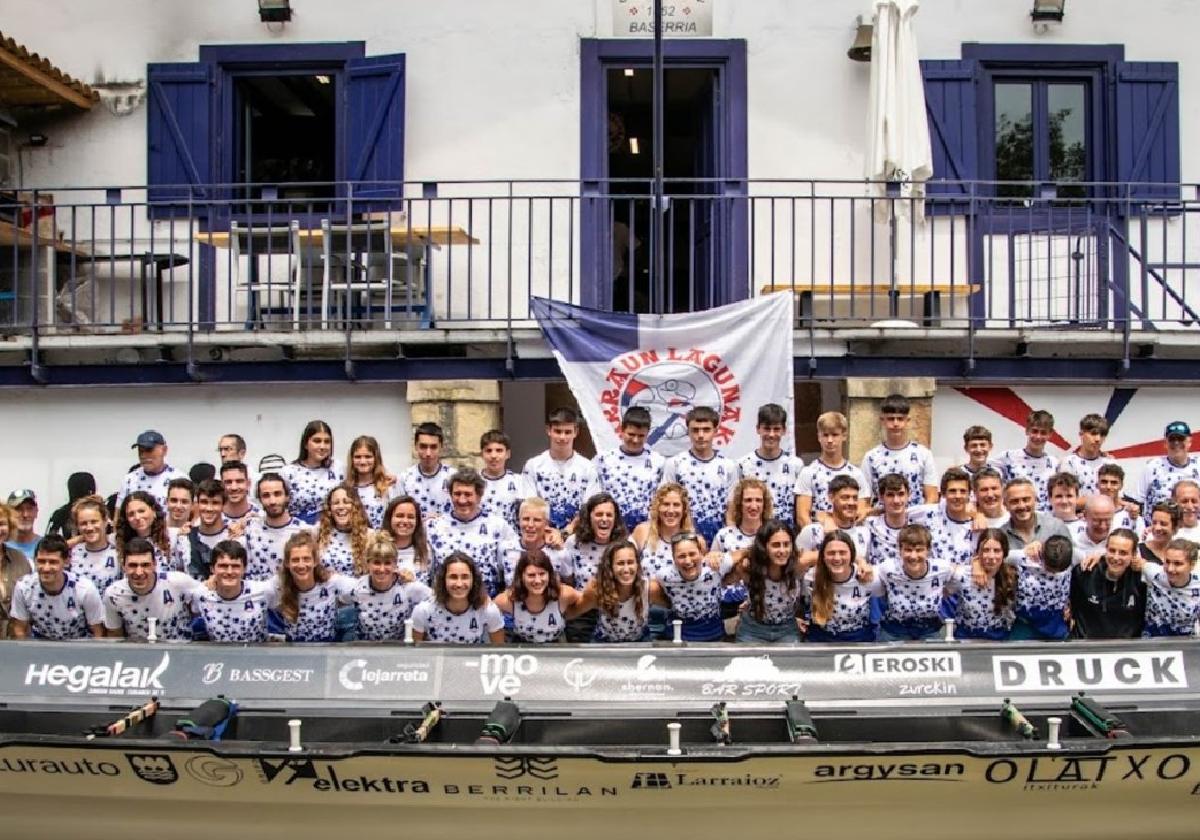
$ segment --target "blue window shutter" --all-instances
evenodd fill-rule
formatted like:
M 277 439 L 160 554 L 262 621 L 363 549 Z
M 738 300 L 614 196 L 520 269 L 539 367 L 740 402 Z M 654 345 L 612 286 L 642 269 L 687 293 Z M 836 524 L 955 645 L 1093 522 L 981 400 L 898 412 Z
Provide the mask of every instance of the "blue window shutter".
M 355 183 L 354 194 L 359 196 L 402 198 L 404 142 L 405 54 L 396 54 L 350 60 L 346 64 L 346 180 Z
M 970 187 L 956 182 L 980 179 L 977 142 L 978 134 L 976 99 L 977 62 L 973 60 L 922 60 L 921 64 L 933 161 L 933 174 L 927 187 L 927 195 L 934 199 L 928 206 L 932 212 L 965 212 L 962 202 L 939 204 L 937 198 L 962 199 L 970 196 Z
M 213 180 L 213 148 L 212 115 L 213 69 L 209 63 L 152 63 L 147 68 L 148 94 L 147 127 L 148 150 L 147 165 L 148 199 L 151 203 L 150 212 L 152 218 L 186 215 L 188 199 L 205 202 L 209 197 L 209 186 Z M 208 208 L 203 204 L 192 209 L 195 215 L 204 216 Z
M 1144 182 L 1120 191 L 1122 196 L 1151 201 L 1177 201 L 1181 198 L 1178 186 L 1181 177 L 1178 75 L 1178 65 L 1173 62 L 1118 62 L 1116 69 L 1116 96 L 1117 180 L 1123 183 Z

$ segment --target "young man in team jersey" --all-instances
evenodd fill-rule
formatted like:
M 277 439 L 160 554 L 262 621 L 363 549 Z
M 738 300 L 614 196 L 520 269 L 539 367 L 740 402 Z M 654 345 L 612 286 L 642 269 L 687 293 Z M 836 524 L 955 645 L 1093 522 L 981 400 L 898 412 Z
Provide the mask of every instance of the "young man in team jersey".
M 193 579 L 206 580 L 211 573 L 211 553 L 214 546 L 221 541 L 233 538 L 223 515 L 225 494 L 222 483 L 211 479 L 200 483 L 197 489 L 196 522 L 186 532 L 178 534 L 173 543 L 174 569 L 188 573 Z
M 1057 459 L 1046 452 L 1046 443 L 1053 434 L 1055 421 L 1049 411 L 1035 410 L 1028 416 L 1025 429 L 1026 443 L 1023 448 L 1006 450 L 997 460 L 997 465 L 1004 474 L 1006 484 L 1018 478 L 1029 479 L 1035 487 L 1037 510 L 1043 512 L 1051 511 L 1047 483 L 1050 477 L 1060 471 Z
M 259 478 L 257 493 L 264 515 L 249 520 L 243 535 L 247 557 L 244 572 L 246 579 L 252 581 L 265 581 L 274 577 L 283 558 L 282 549 L 284 544 L 293 533 L 304 528 L 304 523 L 289 512 L 290 491 L 285 479 L 278 473 L 266 472 Z
M 502 546 L 516 538 L 514 530 L 500 517 L 483 515 L 479 506 L 485 482 L 476 470 L 462 467 L 450 476 L 449 485 L 452 508 L 450 514 L 431 521 L 428 526 L 428 539 L 435 567 L 456 551 L 465 553 L 473 560 L 489 595 L 493 597 L 499 592 L 503 579 Z
M 967 428 L 963 433 L 964 449 L 968 460 L 958 468 L 967 473 L 972 480 L 979 471 L 992 465 L 990 459 L 993 446 L 992 433 L 986 427 L 979 425 L 974 425 Z
M 1050 477 L 1047 482 L 1047 489 L 1050 501 L 1052 515 L 1065 524 L 1069 525 L 1079 520 L 1079 480 L 1075 475 L 1067 471 L 1063 471 Z
M 192 600 L 192 610 L 196 617 L 192 630 L 205 640 L 221 643 L 250 643 L 265 642 L 268 638 L 267 621 L 268 611 L 275 606 L 273 594 L 276 590 L 267 583 L 246 580 L 247 552 L 243 546 L 233 541 L 224 541 L 215 546 L 212 553 L 213 588 L 198 589 Z M 260 481 L 260 488 L 266 479 L 265 475 Z
M 528 460 L 522 472 L 526 491 L 546 500 L 550 507 L 551 524 L 562 531 L 573 521 L 597 481 L 594 466 L 590 460 L 575 451 L 574 446 L 579 430 L 579 419 L 576 411 L 568 407 L 553 409 L 548 414 L 545 428 L 549 443 L 548 450 Z
M 133 641 L 147 641 L 149 634 L 149 618 L 156 619 L 155 634 L 157 641 L 191 640 L 191 601 L 204 590 L 204 584 L 181 572 L 173 571 L 158 573 L 156 569 L 153 546 L 144 538 L 134 538 L 126 545 L 122 568 L 125 576 L 111 584 L 103 593 L 104 621 L 107 636 L 125 637 Z
M 861 508 L 861 490 L 858 480 L 847 472 L 833 476 L 828 485 L 826 505 L 828 510 L 818 514 L 818 519 L 799 530 L 796 540 L 797 548 L 805 553 L 805 561 L 810 565 L 816 561 L 816 554 L 826 534 L 835 530 L 846 531 L 855 542 L 856 556 L 860 560 L 868 557 L 870 545 L 870 532 L 859 523 Z
M 1112 528 L 1126 528 L 1136 531 L 1136 516 L 1139 508 L 1135 502 L 1124 499 L 1122 493 L 1125 476 L 1124 468 L 1116 463 L 1109 463 L 1101 466 L 1097 472 L 1097 482 L 1098 494 L 1107 496 L 1113 501 L 1114 509 Z
M 1166 454 L 1149 460 L 1144 464 L 1138 488 L 1127 497 L 1140 506 L 1139 513 L 1144 521 L 1149 522 L 1151 510 L 1156 503 L 1170 499 L 1171 493 L 1176 483 L 1185 478 L 1200 482 L 1200 456 L 1190 454 L 1191 434 L 1190 426 L 1184 421 L 1173 421 L 1167 425 L 1164 431 Z
M 977 514 L 983 518 L 987 528 L 999 528 L 1008 522 L 1009 515 L 1004 506 L 1003 495 L 1003 478 L 999 470 L 992 467 L 984 467 L 973 477 L 972 486 Z
M 621 442 L 617 448 L 600 453 L 593 462 L 597 477 L 597 486 L 588 492 L 588 496 L 601 491 L 610 493 L 617 502 L 629 534 L 639 524 L 647 519 L 651 498 L 663 479 L 666 458 L 645 447 L 651 424 L 651 414 L 647 408 L 636 406 L 627 410 L 622 419 L 620 430 Z
M 19 579 L 12 594 L 9 625 L 10 631 L 15 639 L 38 638 L 56 640 L 66 640 L 104 636 L 103 613 L 99 592 L 90 580 L 75 575 L 68 567 L 69 549 L 67 541 L 57 536 L 48 536 L 39 541 L 35 551 L 34 572 Z
M 909 522 L 926 526 L 931 536 L 930 552 L 944 565 L 969 563 L 975 552 L 975 531 L 982 523 L 970 509 L 971 489 L 971 479 L 967 472 L 960 468 L 950 468 L 942 476 L 938 487 L 942 502 L 909 508 Z
M 711 546 L 716 533 L 725 525 L 725 515 L 729 494 L 737 480 L 737 467 L 735 462 L 715 451 L 713 444 L 719 421 L 716 410 L 707 406 L 696 406 L 688 412 L 685 419 L 690 443 L 689 449 L 669 459 L 664 469 L 663 482 L 677 482 L 687 490 L 694 523 L 699 534 L 704 538 L 706 546 Z
M 399 493 L 413 497 L 418 503 L 426 521 L 450 513 L 451 505 L 447 481 L 454 470 L 441 460 L 444 442 L 444 432 L 438 424 L 431 422 L 423 422 L 418 425 L 414 434 L 414 450 L 418 460 L 400 475 L 398 483 Z
M 501 430 L 493 429 L 482 434 L 480 442 L 480 455 L 483 467 L 480 473 L 486 483 L 480 506 L 483 514 L 500 517 L 515 528 L 518 522 L 518 509 L 522 500 L 528 496 L 522 477 L 508 469 L 508 463 L 511 456 L 511 445 L 509 437 Z
M 1180 526 L 1174 534 L 1174 539 L 1185 539 L 1200 545 L 1200 484 L 1190 479 L 1184 479 L 1176 483 L 1172 491 L 1172 499 L 1179 508 L 1181 516 Z
M 122 502 L 129 493 L 139 490 L 148 492 L 153 496 L 161 509 L 165 509 L 169 482 L 173 479 L 184 475 L 166 463 L 166 457 L 168 449 L 165 439 L 161 433 L 155 430 L 147 430 L 139 434 L 132 447 L 138 451 L 139 467 L 127 474 L 117 495 L 115 506 L 119 509 Z
M 238 461 L 233 461 L 222 464 L 219 471 L 219 476 L 224 492 L 224 499 L 222 514 L 225 524 L 231 526 L 240 523 L 243 528 L 249 518 L 261 515 L 263 509 L 250 498 L 249 470 L 245 463 Z
M 875 491 L 882 476 L 892 474 L 903 476 L 908 485 L 909 506 L 938 502 L 938 474 L 932 454 L 928 448 L 910 439 L 910 403 L 903 395 L 894 394 L 885 398 L 881 404 L 879 413 L 883 434 L 883 442 L 867 452 L 862 463 L 862 471 L 871 493 Z
M 188 477 L 180 477 L 171 480 L 168 485 L 165 513 L 169 536 L 172 540 L 183 530 L 190 526 L 194 517 L 195 493 L 195 485 Z
M 784 450 L 782 445 L 787 426 L 787 412 L 779 404 L 769 403 L 758 408 L 756 428 L 760 443 L 756 450 L 738 460 L 738 478 L 755 478 L 765 482 L 772 495 L 774 517 L 790 524 L 795 522 L 796 485 L 803 466 L 803 459 Z
M 911 524 L 902 528 L 898 536 L 900 559 L 899 563 L 890 561 L 875 569 L 884 589 L 884 595 L 879 598 L 880 626 L 880 641 L 904 641 L 932 639 L 942 631 L 943 623 L 940 613 L 945 584 L 952 571 L 951 562 L 931 552 L 932 537 L 928 529 L 921 524 Z M 965 471 L 955 470 L 965 476 Z
M 875 566 L 887 561 L 900 562 L 898 537 L 901 529 L 909 524 L 910 500 L 910 484 L 904 476 L 894 473 L 882 476 L 877 487 L 877 496 L 881 502 L 882 514 L 868 516 L 862 527 L 870 534 L 870 543 L 867 557 L 870 565 Z
M 1081 418 L 1079 425 L 1080 442 L 1078 447 L 1062 459 L 1061 469 L 1076 476 L 1079 481 L 1080 508 L 1088 497 L 1098 492 L 1098 471 L 1104 464 L 1116 462 L 1101 450 L 1109 432 L 1109 423 L 1105 418 L 1092 412 Z
M 804 466 L 801 470 L 794 490 L 796 523 L 797 530 L 802 529 L 814 521 L 814 513 L 829 512 L 831 502 L 830 489 L 832 481 L 839 475 L 846 475 L 854 479 L 858 488 L 866 488 L 866 481 L 859 468 L 848 461 L 843 452 L 849 423 L 840 412 L 826 412 L 817 417 L 817 431 L 821 452 L 817 459 Z

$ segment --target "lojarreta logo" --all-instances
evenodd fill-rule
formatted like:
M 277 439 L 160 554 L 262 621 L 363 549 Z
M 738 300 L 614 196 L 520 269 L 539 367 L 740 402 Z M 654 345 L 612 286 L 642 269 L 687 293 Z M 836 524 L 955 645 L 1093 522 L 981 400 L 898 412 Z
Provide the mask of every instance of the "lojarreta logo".
M 741 420 L 741 387 L 734 372 L 719 354 L 700 348 L 673 348 L 640 350 L 617 357 L 605 377 L 606 388 L 600 394 L 600 405 L 606 419 L 617 432 L 624 412 L 631 407 L 644 407 L 651 412 L 651 429 L 646 442 L 649 446 L 681 447 L 687 440 L 686 415 L 694 407 L 705 406 L 715 409 L 720 419 L 713 442 L 718 448 L 729 445 L 736 431 L 736 424 Z

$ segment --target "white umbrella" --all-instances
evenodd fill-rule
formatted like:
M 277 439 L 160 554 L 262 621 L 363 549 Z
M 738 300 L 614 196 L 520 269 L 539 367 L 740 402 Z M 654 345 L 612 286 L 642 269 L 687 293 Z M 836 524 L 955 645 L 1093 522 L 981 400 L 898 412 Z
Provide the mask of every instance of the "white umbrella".
M 919 8 L 919 0 L 876 0 L 872 44 L 866 175 L 871 180 L 900 182 L 902 197 L 918 199 L 924 195 L 924 183 L 932 174 L 932 157 L 926 112 L 924 90 L 913 23 L 913 19 Z M 889 202 L 881 202 L 876 206 L 884 220 L 889 214 Z M 918 201 L 911 203 L 918 219 L 923 217 L 923 205 Z M 907 211 L 911 202 L 903 201 L 898 204 L 902 213 Z M 877 194 L 884 195 L 885 189 L 879 185 Z

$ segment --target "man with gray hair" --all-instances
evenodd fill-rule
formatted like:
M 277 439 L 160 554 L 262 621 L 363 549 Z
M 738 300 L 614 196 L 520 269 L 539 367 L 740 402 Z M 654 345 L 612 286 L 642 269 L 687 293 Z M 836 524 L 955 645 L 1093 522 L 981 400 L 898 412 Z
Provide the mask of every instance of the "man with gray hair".
M 1014 478 L 1005 485 L 1004 502 L 1010 517 L 1008 523 L 1001 528 L 1009 540 L 1010 557 L 1040 559 L 1042 546 L 1048 537 L 1057 534 L 1070 538 L 1065 524 L 1048 513 L 1039 513 L 1036 509 L 1038 494 L 1032 480 L 1025 478 Z
M 1194 543 L 1200 544 L 1200 483 L 1191 479 L 1181 479 L 1172 490 L 1172 499 L 1179 508 L 1181 515 L 1180 525 L 1175 534 L 1175 538 L 1188 540 Z

